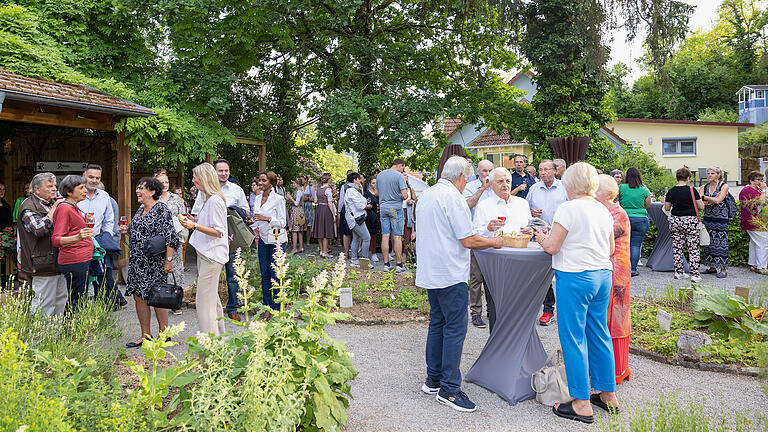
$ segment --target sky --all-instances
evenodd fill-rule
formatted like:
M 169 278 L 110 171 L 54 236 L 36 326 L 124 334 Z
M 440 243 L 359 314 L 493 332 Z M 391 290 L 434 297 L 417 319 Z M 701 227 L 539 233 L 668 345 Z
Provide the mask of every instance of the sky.
M 630 73 L 627 79 L 629 85 L 643 75 L 641 67 L 637 60 L 644 52 L 642 44 L 643 42 L 642 37 L 638 37 L 632 43 L 626 43 L 626 31 L 619 29 L 613 32 L 613 40 L 609 45 L 611 48 L 611 58 L 608 63 L 609 68 L 620 62 L 625 63 L 630 69 Z M 694 11 L 689 20 L 689 32 L 693 32 L 699 30 L 709 31 L 713 28 L 718 17 L 717 10 L 723 0 L 684 0 L 689 4 L 696 6 Z

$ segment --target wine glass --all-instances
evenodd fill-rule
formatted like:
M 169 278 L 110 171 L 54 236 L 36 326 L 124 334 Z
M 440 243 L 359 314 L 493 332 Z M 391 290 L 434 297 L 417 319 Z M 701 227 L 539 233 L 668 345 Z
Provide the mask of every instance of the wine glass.
M 128 221 L 127 216 L 120 216 L 119 221 L 119 225 L 122 226 L 126 226 L 128 225 Z

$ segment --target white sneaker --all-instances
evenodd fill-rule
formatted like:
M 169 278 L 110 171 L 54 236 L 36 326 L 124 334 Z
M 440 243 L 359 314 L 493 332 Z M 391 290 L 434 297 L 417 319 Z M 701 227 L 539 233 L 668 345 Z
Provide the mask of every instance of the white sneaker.
M 378 262 L 379 260 L 378 256 L 376 255 L 378 254 L 372 254 L 371 259 L 372 262 Z
M 680 280 L 681 279 L 689 279 L 689 275 L 686 273 L 679 273 L 675 272 L 674 277 L 674 279 Z
M 359 260 L 350 260 L 349 267 L 354 268 L 359 268 L 360 266 Z
M 702 277 L 700 276 L 691 276 L 690 280 L 694 283 L 698 283 L 702 281 Z

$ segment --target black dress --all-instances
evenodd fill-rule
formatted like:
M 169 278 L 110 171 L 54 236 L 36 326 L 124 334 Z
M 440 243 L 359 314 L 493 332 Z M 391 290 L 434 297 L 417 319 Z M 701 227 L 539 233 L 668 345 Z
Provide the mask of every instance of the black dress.
M 2 204 L 0 207 L 0 231 L 8 227 L 13 227 L 14 223 L 13 222 L 13 209 L 4 198 L 1 200 Z
M 165 252 L 155 256 L 146 256 L 143 250 L 145 242 L 152 237 L 162 234 L 165 238 L 166 246 L 177 249 L 179 241 L 174 229 L 170 211 L 165 203 L 157 202 L 143 217 L 144 205 L 141 205 L 131 222 L 129 226 L 129 268 L 125 296 L 135 295 L 146 301 L 151 286 L 155 283 L 166 283 L 166 276 L 164 272 Z
M 370 234 L 373 235 L 379 234 L 381 226 L 379 211 L 379 197 L 372 193 L 371 193 L 369 189 L 365 189 L 364 196 L 368 203 L 372 205 L 371 209 L 366 210 L 366 225 Z

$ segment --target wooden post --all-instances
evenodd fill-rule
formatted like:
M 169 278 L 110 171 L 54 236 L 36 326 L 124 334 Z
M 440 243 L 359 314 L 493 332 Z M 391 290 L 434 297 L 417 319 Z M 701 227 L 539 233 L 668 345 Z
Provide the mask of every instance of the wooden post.
M 132 215 L 131 208 L 131 179 L 130 156 L 130 149 L 125 143 L 125 133 L 120 131 L 117 135 L 117 196 L 118 206 L 120 214 L 116 215 L 116 219 L 120 216 L 127 216 L 130 221 Z M 121 240 L 121 246 L 123 253 L 120 261 L 127 265 L 128 253 L 127 242 Z M 120 266 L 123 267 L 122 263 Z
M 259 148 L 259 171 L 262 172 L 266 170 L 266 145 L 261 145 Z
M 181 189 L 183 194 L 185 190 L 185 183 L 184 174 L 185 176 L 184 168 L 184 164 L 178 161 L 177 165 L 178 185 Z

